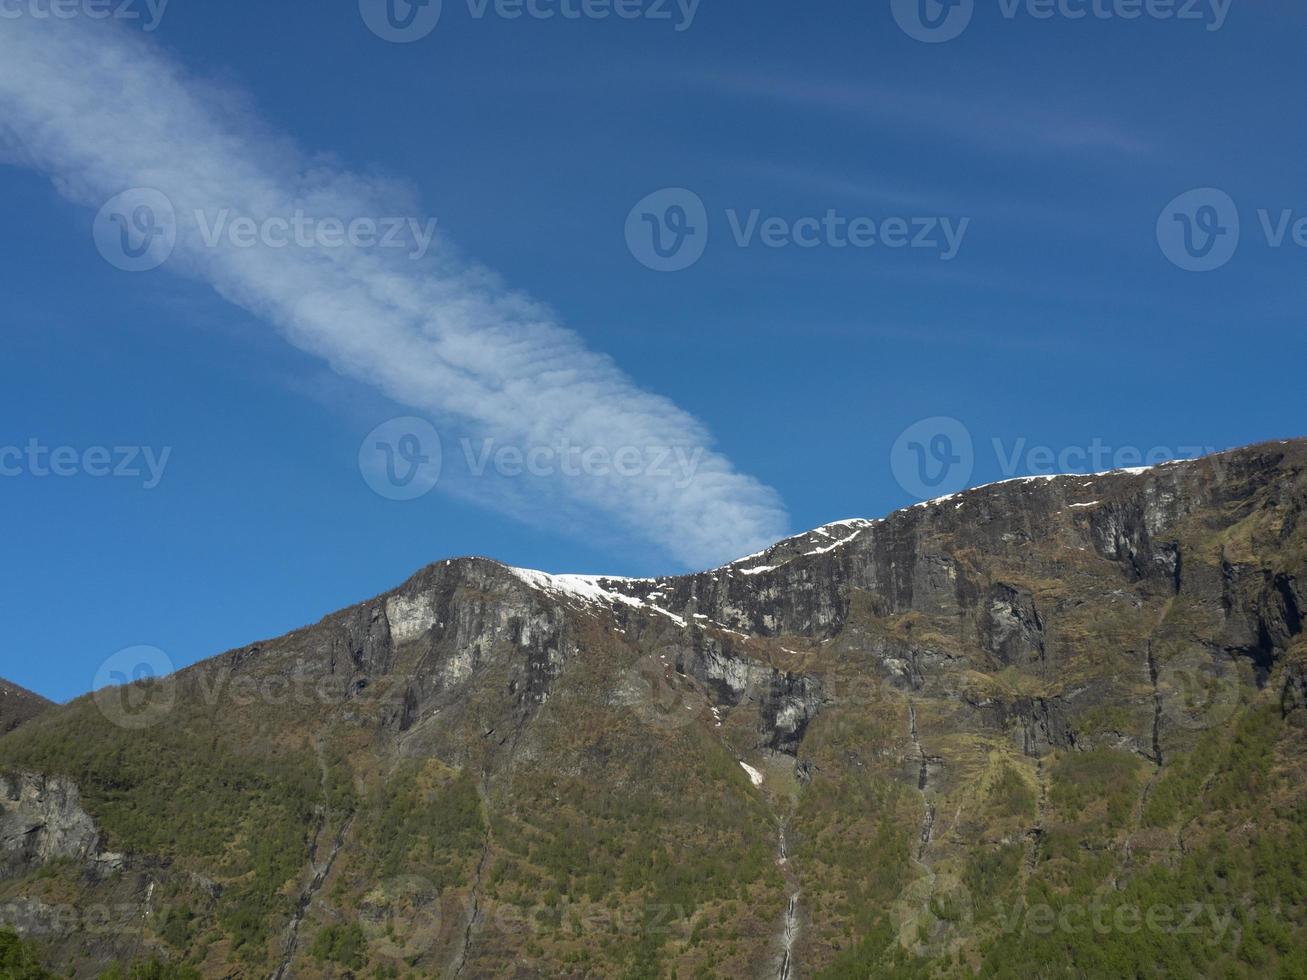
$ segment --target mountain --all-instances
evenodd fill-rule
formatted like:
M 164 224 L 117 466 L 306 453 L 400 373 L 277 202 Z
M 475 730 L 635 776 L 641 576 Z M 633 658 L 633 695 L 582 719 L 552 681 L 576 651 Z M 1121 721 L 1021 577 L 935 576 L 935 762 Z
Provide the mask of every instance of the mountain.
M 653 579 L 544 575 L 477 558 L 440 561 L 387 593 L 280 638 L 232 650 L 165 679 L 99 692 L 47 711 L 0 740 L 0 911 L 51 971 L 79 977 L 154 960 L 151 976 L 732 977 L 1307 976 L 1307 641 L 1301 636 L 1307 569 L 1307 439 L 1135 471 L 1004 481 L 873 519 L 833 523 L 711 572 Z
M 13 683 L 0 678 L 0 735 L 9 732 L 52 706 L 52 702 Z

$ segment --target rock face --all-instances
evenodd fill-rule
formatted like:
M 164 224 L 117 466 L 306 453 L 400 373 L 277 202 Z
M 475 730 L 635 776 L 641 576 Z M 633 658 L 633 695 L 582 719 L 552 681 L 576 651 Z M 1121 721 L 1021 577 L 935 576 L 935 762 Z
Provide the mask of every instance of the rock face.
M 709 572 L 644 581 L 522 572 L 485 559 L 458 559 L 429 566 L 395 591 L 279 641 L 238 651 L 214 662 L 235 673 L 290 670 L 368 708 L 376 705 L 360 693 L 375 684 L 388 693 L 379 724 L 398 735 L 465 711 L 467 694 L 493 676 L 501 683 L 496 731 L 523 730 L 586 644 L 585 630 L 596 624 L 608 641 L 665 657 L 678 675 L 695 683 L 708 705 L 726 711 L 746 710 L 754 720 L 755 747 L 798 757 L 805 732 L 833 691 L 828 666 L 816 667 L 813 645 L 856 646 L 857 669 L 905 691 L 945 697 L 981 728 L 1003 731 L 1033 757 L 1054 750 L 1124 740 L 1146 755 L 1150 732 L 1094 731 L 1082 718 L 1104 707 L 1144 711 L 1149 677 L 1146 630 L 1139 626 L 1159 604 L 1178 601 L 1211 618 L 1211 632 L 1199 645 L 1207 655 L 1244 661 L 1262 684 L 1302 632 L 1302 571 L 1224 558 L 1216 563 L 1185 554 L 1190 515 L 1211 515 L 1281 507 L 1277 535 L 1292 535 L 1297 517 L 1294 492 L 1304 447 L 1302 442 L 1244 450 L 1203 461 L 1098 476 L 1016 479 L 899 511 L 886 519 L 843 521 L 782 542 L 765 552 Z M 1031 692 L 977 691 L 977 677 L 1017 671 Z M 1109 671 L 1085 661 L 1105 654 L 1119 662 Z M 1130 635 L 1108 634 L 1114 624 Z
M 188 741 L 248 762 L 303 752 L 308 767 L 293 778 L 323 790 L 288 840 L 304 840 L 299 868 L 267 886 L 273 895 L 304 895 L 292 915 L 267 898 L 266 962 L 247 949 L 240 961 L 312 977 L 326 969 L 308 955 L 316 935 L 362 920 L 372 964 L 463 976 L 657 975 L 651 961 L 685 975 L 764 976 L 780 956 L 797 975 L 877 976 L 852 953 L 861 936 L 890 934 L 898 902 L 954 880 L 978 890 L 1002 874 L 1005 901 L 1042 887 L 1063 894 L 1079 874 L 1123 891 L 1136 876 L 1178 866 L 1205 840 L 1299 805 L 1290 789 L 1226 791 L 1218 760 L 1247 757 L 1256 738 L 1273 739 L 1262 772 L 1307 774 L 1299 741 L 1307 722 L 1307 643 L 1302 635 L 1307 566 L 1307 441 L 1269 444 L 1140 472 L 1012 480 L 908 508 L 884 518 L 833 523 L 712 571 L 650 579 L 547 575 L 473 557 L 429 565 L 397 589 L 288 635 L 232 651 L 184 671 L 170 682 L 176 706 L 146 733 L 112 729 L 84 701 L 59 710 L 50 740 L 21 729 L 0 742 L 0 760 L 90 774 L 86 807 L 103 820 L 110 847 L 125 804 L 171 778 L 166 768 L 120 780 L 74 733 L 94 728 L 100 741 L 134 760 Z M 223 827 L 231 837 L 188 850 L 161 837 L 174 878 L 209 882 L 187 901 L 207 932 L 241 920 L 222 905 L 249 890 L 259 821 L 236 804 L 275 797 L 249 774 L 218 789 L 204 782 L 204 807 L 220 790 L 232 811 L 196 820 L 185 797 L 150 796 L 162 822 Z M 71 785 L 54 773 L 4 782 L 2 827 L 13 875 L 56 857 L 93 862 L 98 838 Z M 978 951 L 994 936 L 977 907 L 942 948 L 921 928 L 901 933 L 911 954 Z M 614 914 L 645 921 L 662 894 L 669 908 L 693 902 L 674 927 L 626 934 Z M 225 976 L 237 960 L 223 943 L 179 941 L 175 954 L 205 956 L 204 971 Z M 505 928 L 513 914 L 550 927 Z M 781 828 L 777 874 L 767 857 Z M 429 834 L 414 814 L 439 813 Z M 595 909 L 610 917 L 600 928 L 585 925 Z M 420 942 L 397 927 L 416 920 Z M 403 908 L 377 911 L 386 895 Z M 650 962 L 622 959 L 638 947 Z
M 9 732 L 53 706 L 50 701 L 17 685 L 0 678 L 0 735 Z
M 94 821 L 82 807 L 79 789 L 66 778 L 22 772 L 0 773 L 0 880 L 25 874 L 55 860 L 68 860 L 79 863 L 88 862 L 98 854 L 99 834 Z

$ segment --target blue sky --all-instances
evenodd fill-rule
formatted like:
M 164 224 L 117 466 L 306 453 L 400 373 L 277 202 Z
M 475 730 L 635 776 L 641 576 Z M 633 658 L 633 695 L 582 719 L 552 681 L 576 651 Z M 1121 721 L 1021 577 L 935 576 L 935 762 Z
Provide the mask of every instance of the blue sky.
M 91 688 L 100 664 L 123 647 L 156 645 L 176 666 L 298 626 L 390 587 L 427 562 L 467 553 L 550 570 L 655 575 L 741 554 L 773 536 L 850 516 L 876 516 L 939 491 L 1047 469 L 1088 469 L 1302 434 L 1305 270 L 1304 118 L 1297 98 L 1307 13 L 1291 2 L 1252 4 L 1193 8 L 1205 20 L 1067 16 L 1074 3 L 1040 19 L 1023 3 L 977 0 L 966 30 L 944 43 L 922 43 L 900 27 L 889 4 L 699 3 L 691 21 L 671 3 L 670 19 L 508 18 L 447 0 L 430 35 L 403 45 L 376 37 L 355 5 L 170 2 L 151 32 L 135 24 L 40 19 L 41 0 L 21 0 L 0 23 L 0 201 L 5 370 L 0 447 L 71 447 L 73 476 L 44 475 L 24 457 L 0 456 L 4 549 L 0 578 L 9 638 L 0 675 L 61 700 Z M 324 217 L 437 220 L 432 255 L 351 253 L 348 276 L 402 277 L 455 320 L 474 297 L 458 340 L 462 374 L 427 372 L 316 266 L 310 312 L 285 249 L 204 247 L 191 229 L 159 269 L 124 272 L 96 247 L 118 191 L 166 184 L 184 224 L 192 206 L 243 214 L 230 189 L 267 179 L 265 200 L 310 202 Z M 644 452 L 628 477 L 597 479 L 560 472 L 515 477 L 511 454 L 475 476 L 464 447 L 531 451 L 545 417 L 577 435 L 576 447 Z M 391 419 L 419 416 L 439 431 L 443 465 L 433 490 L 407 501 L 359 451 L 387 439 L 408 459 Z M 654 225 L 672 242 L 676 205 L 688 203 L 707 244 L 698 260 L 672 273 L 646 267 Z M 82 42 L 127 53 L 122 73 L 54 70 Z M 1175 250 L 1187 223 L 1219 245 L 1188 258 L 1220 266 L 1193 273 Z M 673 455 L 658 474 L 647 451 L 675 448 L 699 468 L 681 481 Z M 96 477 L 96 447 L 141 476 Z M 838 247 L 856 219 L 877 231 L 874 245 Z M 923 247 L 890 247 L 896 218 Z M 167 462 L 151 489 L 144 448 Z

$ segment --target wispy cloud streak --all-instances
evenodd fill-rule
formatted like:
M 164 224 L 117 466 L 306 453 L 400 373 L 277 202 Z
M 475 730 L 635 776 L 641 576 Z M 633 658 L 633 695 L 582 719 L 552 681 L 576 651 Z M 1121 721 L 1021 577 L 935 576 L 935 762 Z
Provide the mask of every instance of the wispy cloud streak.
M 971 94 L 963 100 L 954 93 L 931 93 L 896 85 L 813 81 L 769 74 L 724 71 L 691 76 L 691 82 L 734 96 L 757 99 L 800 108 L 836 113 L 871 124 L 930 133 L 953 144 L 966 143 L 985 151 L 1002 154 L 1104 152 L 1132 160 L 1155 150 L 1151 141 L 1101 119 L 1072 114 L 1064 107 L 1049 109 L 1011 99 L 982 100 Z
M 196 80 L 142 37 L 110 24 L 27 19 L 8 21 L 0 35 L 0 131 L 8 129 L 10 158 L 47 173 L 65 198 L 94 208 L 128 187 L 151 187 L 167 195 L 177 210 L 178 244 L 169 266 L 210 283 L 223 297 L 275 325 L 289 342 L 326 360 L 337 372 L 373 385 L 397 402 L 520 446 L 566 444 L 581 447 L 710 447 L 704 426 L 667 399 L 640 389 L 608 357 L 590 350 L 547 309 L 503 285 L 493 273 L 465 259 L 441 236 L 421 262 L 380 249 L 246 247 L 207 243 L 196 213 L 224 210 L 258 219 L 297 212 L 340 218 L 421 214 L 403 185 L 349 173 L 328 159 L 310 157 L 257 122 L 240 99 Z M 670 475 L 557 477 L 552 491 L 653 542 L 687 565 L 708 564 L 757 549 L 787 532 L 787 519 L 776 494 L 709 449 L 688 488 Z

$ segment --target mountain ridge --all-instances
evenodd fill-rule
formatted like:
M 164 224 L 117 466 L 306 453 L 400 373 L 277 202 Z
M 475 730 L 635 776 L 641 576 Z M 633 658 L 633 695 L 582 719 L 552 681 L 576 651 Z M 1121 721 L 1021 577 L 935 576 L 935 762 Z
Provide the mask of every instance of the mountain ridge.
M 55 706 L 55 702 L 12 682 L 0 677 L 0 735 L 10 731 L 46 710 Z
M 85 696 L 0 738 L 0 772 L 21 789 L 0 800 L 0 819 L 64 829 L 15 854 L 0 880 L 0 909 L 15 909 L 52 964 L 81 976 L 141 951 L 209 975 L 320 976 L 367 967 L 448 976 L 842 976 L 1013 975 L 1033 963 L 1132 970 L 1135 956 L 1161 956 L 1245 976 L 1255 960 L 1293 967 L 1255 913 L 1274 892 L 1290 935 L 1307 937 L 1289 882 L 1256 848 L 1307 844 L 1303 733 L 1307 726 L 1307 645 L 1301 637 L 1307 562 L 1307 441 L 1294 439 L 1149 469 L 1002 481 L 870 519 L 828 523 L 714 570 L 648 579 L 548 575 L 472 556 L 432 563 L 389 590 L 285 635 L 232 649 L 159 680 Z M 1008 928 L 1012 906 L 1088 907 L 1106 876 L 1118 882 L 1113 909 L 1203 899 L 1226 927 L 1207 946 L 1178 935 L 1079 937 Z M 169 896 L 89 945 L 39 926 L 57 896 L 154 902 L 145 895 Z M 82 871 L 50 874 L 45 856 L 63 853 Z M 1204 878 L 1224 866 L 1257 888 Z
M 764 567 L 741 569 L 737 567 L 751 560 L 789 551 L 837 527 L 857 525 L 855 533 L 834 546 L 842 545 L 870 527 L 887 522 L 918 509 L 933 507 L 953 500 L 959 508 L 969 496 L 999 488 L 1048 481 L 1086 481 L 1123 477 L 1137 477 L 1168 467 L 1210 466 L 1226 456 L 1272 449 L 1277 446 L 1307 446 L 1307 436 L 1292 439 L 1272 440 L 1188 459 L 1170 460 L 1148 466 L 1119 468 L 1100 472 L 1043 474 L 1010 477 L 900 507 L 881 517 L 857 517 L 835 520 L 781 539 L 762 550 L 709 569 L 652 576 L 630 576 L 600 573 L 552 572 L 516 566 L 489 555 L 471 554 L 447 557 L 422 566 L 399 584 L 369 598 L 327 614 L 324 619 L 342 611 L 381 600 L 401 590 L 412 581 L 433 569 L 453 563 L 488 562 L 512 572 L 523 573 L 528 581 L 542 584 L 547 581 L 567 593 L 569 584 L 582 585 L 612 583 L 630 587 L 734 571 L 750 575 L 772 570 Z M 290 631 L 294 633 L 316 624 L 310 623 Z M 1070 503 L 1070 507 L 1083 507 L 1088 503 Z

